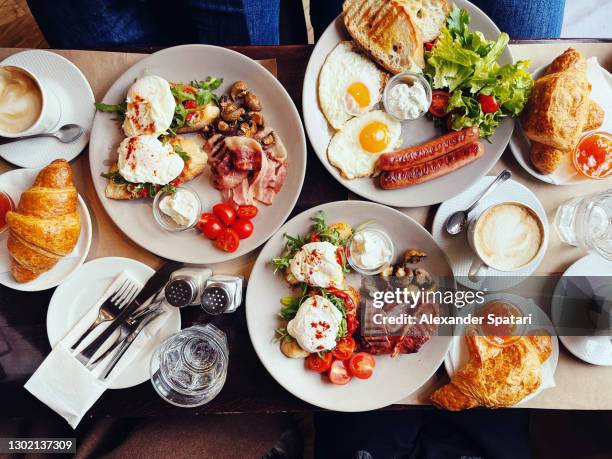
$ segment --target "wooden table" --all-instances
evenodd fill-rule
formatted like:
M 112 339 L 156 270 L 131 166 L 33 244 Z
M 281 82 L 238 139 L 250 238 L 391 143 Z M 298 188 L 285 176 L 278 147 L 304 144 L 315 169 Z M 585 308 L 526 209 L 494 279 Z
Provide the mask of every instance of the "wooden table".
M 208 413 L 269 413 L 312 410 L 316 408 L 297 399 L 278 385 L 262 366 L 254 352 L 249 339 L 243 307 L 238 313 L 215 318 L 211 321 L 227 332 L 230 349 L 230 365 L 226 385 L 218 397 L 210 403 L 198 409 L 181 409 L 166 403 L 157 396 L 148 382 L 130 389 L 107 391 L 89 412 L 91 417 L 114 416 L 133 416 L 192 415 Z M 33 293 L 19 292 L 0 286 L 0 417 L 17 417 L 56 416 L 53 412 L 21 387 L 50 351 L 46 333 L 46 309 L 53 290 Z M 240 47 L 234 49 L 256 59 L 276 59 L 279 78 L 300 111 L 302 83 L 312 46 Z M 78 191 L 85 196 L 94 218 L 106 220 L 111 229 L 107 235 L 95 235 L 89 258 L 112 255 L 122 256 L 135 246 L 110 221 L 93 190 L 87 158 L 85 153 L 75 164 Z M 354 198 L 330 176 L 309 146 L 306 180 L 293 214 L 326 202 Z M 220 272 L 240 271 L 248 272 L 256 256 L 254 253 L 222 266 Z M 211 319 L 197 308 L 189 308 L 182 311 L 183 327 Z M 430 228 L 436 206 L 428 208 L 411 209 L 406 212 Z M 611 43 L 588 44 L 571 44 L 575 46 L 597 46 L 597 53 L 605 57 L 603 64 L 608 69 L 612 68 Z M 139 248 L 135 258 L 156 268 L 160 262 L 159 258 Z M 533 180 L 516 163 L 507 151 L 503 160 L 520 175 L 523 182 Z M 99 101 L 109 87 L 97 87 L 92 80 L 93 75 L 87 75 L 93 87 Z M 545 46 L 554 46 L 556 55 L 568 46 L 567 42 L 558 41 Z M 592 372 L 593 368 L 574 359 L 573 366 Z M 8 170 L 12 166 L 0 160 L 0 171 Z M 409 405 L 394 405 L 391 409 L 406 409 Z M 577 259 L 581 253 L 572 251 L 570 258 Z M 444 369 L 439 369 L 438 378 L 445 378 Z M 524 41 L 512 48 L 521 51 Z M 535 46 L 535 42 L 527 42 L 524 46 Z M 600 389 L 611 391 L 609 385 Z

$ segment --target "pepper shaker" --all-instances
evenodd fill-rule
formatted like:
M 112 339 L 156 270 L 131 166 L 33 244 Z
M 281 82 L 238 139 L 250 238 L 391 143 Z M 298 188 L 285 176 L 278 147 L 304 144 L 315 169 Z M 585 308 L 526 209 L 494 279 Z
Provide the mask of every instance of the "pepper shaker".
M 208 268 L 190 267 L 186 267 L 172 273 L 170 279 L 164 289 L 165 299 L 171 305 L 178 308 L 199 304 L 199 300 L 200 296 L 204 290 L 206 281 L 212 274 L 212 270 Z
M 242 304 L 244 280 L 243 276 L 223 275 L 214 275 L 206 280 L 200 301 L 203 310 L 211 315 L 215 315 L 223 313 L 233 313 Z

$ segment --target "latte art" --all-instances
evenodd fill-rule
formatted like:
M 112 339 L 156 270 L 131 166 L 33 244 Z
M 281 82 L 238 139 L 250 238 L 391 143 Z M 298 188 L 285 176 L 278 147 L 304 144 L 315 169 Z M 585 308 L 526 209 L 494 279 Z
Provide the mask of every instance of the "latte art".
M 494 268 L 505 270 L 515 270 L 529 264 L 538 253 L 543 242 L 543 230 L 539 220 L 530 209 L 513 203 L 498 205 L 489 209 L 481 216 L 475 229 L 474 240 L 477 251 L 485 263 Z
M 5 132 L 15 134 L 26 130 L 32 126 L 37 120 L 41 112 L 42 106 L 42 93 L 37 83 L 25 72 L 19 68 L 7 66 L 8 67 L 0 67 L 0 132 Z

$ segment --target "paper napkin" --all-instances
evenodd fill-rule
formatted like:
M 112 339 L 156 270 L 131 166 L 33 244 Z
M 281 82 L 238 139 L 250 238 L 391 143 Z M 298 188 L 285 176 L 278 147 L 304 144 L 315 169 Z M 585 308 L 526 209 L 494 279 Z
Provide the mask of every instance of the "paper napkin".
M 99 300 L 77 323 L 55 347 L 23 387 L 68 421 L 71 427 L 75 428 L 85 414 L 111 384 L 135 358 L 148 358 L 149 356 L 140 355 L 147 340 L 156 334 L 171 314 L 167 311 L 152 322 L 143 330 L 117 365 L 107 380 L 101 381 L 98 376 L 104 371 L 114 352 L 96 366 L 93 370 L 89 370 L 76 359 L 75 355 L 92 341 L 108 324 L 101 324 L 74 352 L 70 348 L 96 319 L 100 305 L 128 279 L 134 282 L 141 290 L 142 284 L 136 281 L 126 272 L 122 272 L 111 284 Z M 106 345 L 112 342 L 112 337 Z M 169 308 L 166 304 L 162 308 Z

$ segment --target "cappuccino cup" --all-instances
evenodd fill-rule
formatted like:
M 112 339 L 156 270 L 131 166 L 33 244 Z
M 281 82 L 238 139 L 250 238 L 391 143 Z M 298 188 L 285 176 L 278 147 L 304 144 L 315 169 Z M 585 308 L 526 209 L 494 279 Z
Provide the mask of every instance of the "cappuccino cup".
M 491 206 L 483 211 L 477 218 L 470 223 L 468 230 L 468 241 L 475 255 L 469 273 L 470 278 L 477 281 L 481 277 L 485 276 L 489 269 L 507 272 L 519 271 L 527 267 L 535 261 L 545 249 L 547 245 L 547 232 L 541 219 L 535 211 L 525 204 L 517 202 L 503 202 Z
M 0 136 L 11 138 L 38 134 L 50 131 L 57 126 L 60 120 L 61 108 L 58 100 L 46 84 L 25 68 L 13 65 L 0 65 Z

